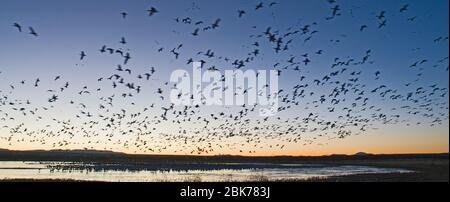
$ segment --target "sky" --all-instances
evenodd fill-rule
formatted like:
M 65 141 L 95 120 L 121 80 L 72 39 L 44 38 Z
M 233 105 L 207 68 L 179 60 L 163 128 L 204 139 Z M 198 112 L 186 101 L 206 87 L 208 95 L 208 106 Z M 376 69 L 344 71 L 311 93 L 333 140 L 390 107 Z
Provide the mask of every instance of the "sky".
M 273 1 L 234 0 L 226 1 L 200 0 L 145 0 L 127 1 L 123 0 L 69 1 L 47 0 L 40 1 L 4 0 L 0 8 L 0 34 L 0 148 L 25 150 L 34 149 L 87 149 L 110 150 L 130 153 L 215 155 L 220 154 L 255 155 L 305 155 L 350 154 L 362 151 L 373 153 L 425 153 L 448 152 L 449 133 L 448 110 L 448 0 L 425 1 L 421 0 L 402 1 L 338 0 L 334 4 L 324 0 L 276 0 L 277 4 L 269 6 Z M 207 67 L 216 66 L 220 71 L 234 69 L 232 61 L 252 57 L 243 70 L 280 69 L 279 88 L 284 90 L 279 99 L 281 110 L 266 122 L 256 113 L 249 113 L 237 120 L 219 115 L 220 111 L 236 117 L 244 108 L 240 106 L 220 107 L 202 106 L 189 116 L 168 115 L 167 120 L 162 120 L 163 108 L 170 107 L 169 94 L 173 87 L 169 82 L 170 74 L 176 69 L 192 70 L 191 64 L 186 64 L 189 57 L 196 61 L 205 60 Z M 288 50 L 275 53 L 274 46 L 264 34 L 268 27 L 278 37 L 290 32 L 299 31 L 283 38 L 283 44 L 292 39 Z M 112 88 L 112 81 L 106 78 L 118 73 L 126 82 L 132 82 L 142 87 L 141 94 L 122 86 Z M 98 51 L 104 46 L 132 54 L 128 64 L 123 64 L 124 59 L 116 53 L 110 54 Z M 107 129 L 108 118 L 116 117 L 126 110 L 126 115 L 115 129 Z M 331 94 L 344 83 L 349 92 L 336 97 L 341 103 L 333 105 Z M 288 103 L 297 85 L 308 85 L 303 95 Z M 150 72 L 153 66 L 155 72 L 148 81 L 136 77 Z M 202 31 L 217 20 L 221 19 L 219 28 Z M 116 71 L 118 64 L 131 70 L 132 74 Z M 335 63 L 351 60 L 351 65 L 332 67 Z M 339 14 L 331 19 L 333 7 L 339 5 Z M 160 11 L 150 17 L 146 11 L 152 7 Z M 203 55 L 208 50 L 212 50 L 216 57 L 209 58 Z M 30 25 L 38 33 L 38 37 L 28 34 Z M 330 81 L 323 81 L 323 77 L 337 71 Z M 175 48 L 180 54 L 178 59 L 169 51 Z M 53 94 L 60 98 L 55 102 L 47 102 Z M 110 96 L 114 97 L 113 105 L 108 106 L 107 101 Z M 304 54 L 308 54 L 309 64 L 303 64 Z M 193 21 L 190 25 L 181 21 L 188 17 Z M 327 122 L 335 123 L 335 128 L 323 126 Z M 198 37 L 192 35 L 196 27 L 200 29 Z M 239 18 L 238 10 L 245 10 L 246 14 Z M 21 24 L 23 31 L 19 32 L 14 23 Z M 359 101 L 358 97 L 367 98 L 366 105 Z M 248 55 L 256 49 L 260 52 L 257 56 Z M 368 61 L 356 64 L 367 54 Z M 33 87 L 37 77 L 40 81 L 39 87 Z M 371 93 L 382 84 L 387 87 Z M 261 1 L 264 8 L 254 10 Z M 81 50 L 88 56 L 80 60 Z M 404 5 L 408 5 L 407 10 L 399 12 Z M 385 20 L 386 26 L 379 28 L 380 23 Z M 144 128 L 138 122 L 145 122 L 148 128 Z M 123 37 L 127 40 L 126 44 L 119 43 Z M 127 12 L 126 18 L 122 18 L 121 12 Z M 294 57 L 295 65 L 287 61 Z M 131 92 L 132 97 L 120 97 Z M 379 94 L 387 89 L 385 97 Z M 377 17 L 384 10 L 384 17 Z M 411 65 L 422 60 L 423 64 Z M 91 92 L 80 95 L 80 91 Z M 207 126 L 203 120 L 211 121 Z M 71 85 L 64 88 L 66 81 Z M 158 88 L 164 92 L 158 95 Z M 327 99 L 321 103 L 321 96 Z M 322 82 L 316 86 L 315 80 Z M 180 112 L 184 107 L 176 107 Z

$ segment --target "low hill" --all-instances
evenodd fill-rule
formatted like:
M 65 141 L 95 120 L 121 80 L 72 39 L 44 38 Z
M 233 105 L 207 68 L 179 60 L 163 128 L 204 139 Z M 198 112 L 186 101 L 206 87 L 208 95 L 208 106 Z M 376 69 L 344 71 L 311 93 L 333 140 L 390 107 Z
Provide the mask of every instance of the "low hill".
M 222 163 L 227 162 L 240 163 L 238 162 L 247 163 L 310 163 L 333 162 L 342 162 L 354 160 L 369 160 L 392 159 L 430 159 L 434 158 L 443 159 L 449 159 L 449 153 L 435 154 L 385 154 L 379 155 L 363 153 L 358 153 L 354 155 L 344 155 L 314 156 L 280 156 L 268 157 L 263 156 L 259 157 L 237 156 L 226 155 L 216 156 L 200 156 L 178 155 L 153 155 L 131 154 L 109 151 L 87 150 L 42 150 L 20 151 L 0 149 L 0 161 L 69 161 L 92 162 L 162 162 L 166 163 L 175 162 L 179 163 L 188 162 L 210 162 L 212 163 L 217 162 Z

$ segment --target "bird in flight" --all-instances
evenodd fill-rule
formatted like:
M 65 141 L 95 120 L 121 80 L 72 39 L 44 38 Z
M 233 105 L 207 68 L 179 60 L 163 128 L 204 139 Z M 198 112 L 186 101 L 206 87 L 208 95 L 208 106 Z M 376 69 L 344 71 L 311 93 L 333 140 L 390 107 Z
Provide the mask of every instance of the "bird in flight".
M 221 20 L 220 18 L 218 19 L 211 25 L 212 29 L 215 29 L 219 27 L 219 22 L 220 24 Z
M 416 20 L 417 16 L 413 16 L 415 17 L 411 17 L 406 20 L 410 21 L 411 21 L 411 22 Z
M 124 12 L 121 12 L 121 15 L 124 20 L 127 16 L 129 14 L 125 12 Z
M 243 10 L 238 10 L 238 14 L 239 18 L 244 17 L 242 16 L 246 14 L 247 13 Z
M 365 28 L 366 30 L 367 26 L 368 25 L 362 25 L 360 28 L 361 33 L 363 31 L 364 31 Z
M 99 50 L 101 53 L 105 53 L 106 51 L 106 45 L 102 46 L 103 47 Z
M 153 16 L 155 14 L 159 12 L 155 7 L 151 7 L 151 8 L 147 10 L 149 12 L 149 16 Z
M 378 28 L 382 28 L 382 27 L 386 26 L 386 22 L 388 21 L 384 20 L 379 24 Z
M 81 51 L 80 56 L 80 60 L 83 60 L 86 56 L 85 52 L 83 51 Z
M 20 24 L 16 23 L 14 23 L 13 26 L 17 28 L 19 32 L 22 32 L 22 26 Z
M 255 10 L 258 10 L 264 7 L 263 3 L 262 2 L 260 3 L 257 5 L 256 4 Z
M 380 20 L 383 20 L 385 18 L 385 14 L 386 12 L 385 11 L 381 11 L 379 15 L 375 16 Z
M 127 43 L 124 37 L 122 37 L 120 43 L 124 45 Z
M 129 60 L 130 58 L 131 60 L 131 57 L 129 53 L 125 53 L 127 54 L 123 57 L 126 58 L 124 60 L 124 64 L 127 64 Z
M 197 28 L 197 30 L 196 28 L 192 34 L 194 36 L 198 36 L 199 34 L 199 28 Z
M 35 36 L 36 38 L 38 35 L 35 31 L 33 27 L 29 27 L 30 34 Z
M 407 4 L 403 6 L 402 6 L 400 10 L 401 14 L 402 13 L 408 10 L 409 5 Z

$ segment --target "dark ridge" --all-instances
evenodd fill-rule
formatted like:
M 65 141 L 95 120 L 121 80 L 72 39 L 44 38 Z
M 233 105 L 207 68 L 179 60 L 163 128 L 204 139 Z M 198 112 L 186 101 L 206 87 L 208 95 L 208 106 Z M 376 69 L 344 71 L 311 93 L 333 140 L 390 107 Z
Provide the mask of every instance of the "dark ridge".
M 368 160 L 399 159 L 449 159 L 449 153 L 431 154 L 376 154 L 358 153 L 354 155 L 340 155 L 318 156 L 261 156 L 257 157 L 225 155 L 211 156 L 168 155 L 159 155 L 129 154 L 110 151 L 88 150 L 40 150 L 20 151 L 0 149 L 0 161 L 61 161 L 84 162 L 167 162 L 180 163 L 187 162 L 191 163 L 196 162 L 223 163 L 317 163 L 335 161 Z

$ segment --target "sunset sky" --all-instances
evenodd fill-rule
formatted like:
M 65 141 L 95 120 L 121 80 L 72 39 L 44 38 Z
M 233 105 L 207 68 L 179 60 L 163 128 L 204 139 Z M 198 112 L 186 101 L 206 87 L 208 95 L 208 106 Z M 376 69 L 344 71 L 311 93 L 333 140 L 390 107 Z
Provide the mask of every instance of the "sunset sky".
M 85 149 L 110 150 L 131 153 L 160 154 L 308 155 L 351 154 L 358 152 L 379 153 L 440 153 L 449 151 L 448 88 L 448 47 L 449 13 L 447 0 L 424 1 L 420 0 L 403 1 L 381 0 L 374 1 L 340 0 L 331 4 L 325 0 L 278 0 L 276 4 L 269 6 L 272 1 L 263 1 L 264 8 L 254 10 L 259 1 L 232 0 L 227 1 L 197 0 L 144 0 L 128 1 L 122 0 L 70 1 L 48 0 L 39 1 L 15 0 L 3 0 L 0 9 L 0 148 L 24 150 L 39 149 Z M 254 111 L 239 119 L 229 118 L 225 115 L 238 116 L 243 107 L 201 106 L 196 113 L 185 117 L 169 113 L 166 120 L 160 119 L 164 109 L 170 107 L 169 93 L 174 84 L 168 84 L 171 72 L 181 68 L 191 72 L 192 66 L 186 62 L 191 58 L 195 61 L 206 60 L 206 68 L 213 66 L 220 70 L 234 69 L 232 61 L 248 57 L 256 48 L 261 52 L 242 69 L 280 69 L 279 86 L 287 100 L 291 99 L 295 85 L 307 85 L 304 96 L 297 98 L 298 105 L 287 103 L 280 97 L 280 107 L 287 107 L 263 123 L 263 118 Z M 285 37 L 283 43 L 292 38 L 289 50 L 276 53 L 264 33 L 268 27 L 278 36 L 298 29 L 300 33 Z M 125 81 L 141 86 L 142 91 L 124 99 L 121 94 L 132 92 L 124 86 L 112 87 L 113 80 L 106 79 L 114 74 L 120 74 Z M 123 56 L 99 52 L 103 45 L 132 54 L 128 64 L 123 64 Z M 343 84 L 348 82 L 348 93 L 339 94 L 340 103 L 333 106 L 331 94 Z M 104 129 L 112 117 L 117 120 L 123 109 L 127 114 L 115 130 Z M 357 63 L 366 55 L 371 55 L 365 63 L 331 68 L 337 61 Z M 219 28 L 204 31 L 200 29 L 221 18 Z M 314 83 L 337 71 L 338 75 L 318 86 Z M 151 71 L 151 66 L 156 70 L 148 81 L 136 77 Z M 340 6 L 339 15 L 327 20 L 336 4 Z M 116 71 L 118 64 L 132 70 L 131 74 Z M 170 52 L 181 44 L 179 60 Z M 210 58 L 198 53 L 212 50 L 216 55 Z M 146 11 L 152 7 L 160 11 L 150 17 Z M 192 20 L 191 24 L 176 22 L 188 17 Z M 29 33 L 30 25 L 38 34 L 37 38 Z M 59 96 L 56 102 L 48 102 L 52 95 Z M 245 10 L 246 14 L 239 19 L 238 10 Z M 327 122 L 335 123 L 335 128 L 323 126 Z M 199 36 L 191 35 L 196 28 L 200 28 Z M 293 56 L 298 64 L 292 65 L 288 62 Z M 364 106 L 357 97 L 368 98 Z M 19 32 L 14 23 L 21 24 L 23 31 Z M 113 95 L 113 105 L 108 106 L 107 101 Z M 346 120 L 356 120 L 360 125 L 353 125 Z M 370 92 L 382 85 L 386 86 L 380 91 Z M 88 55 L 80 61 L 81 50 Z M 378 28 L 382 20 L 386 20 L 386 26 Z M 306 57 L 312 62 L 306 65 L 302 62 Z M 138 122 L 147 122 L 147 128 L 143 128 Z M 33 85 L 38 77 L 40 81 L 38 88 Z M 407 10 L 400 12 L 401 7 L 408 4 Z M 67 81 L 71 85 L 60 92 Z M 127 40 L 126 44 L 119 43 L 123 37 Z M 389 89 L 385 97 L 379 94 Z M 307 24 L 308 32 L 301 34 Z M 212 122 L 205 126 L 203 119 Z M 349 134 L 340 139 L 343 131 Z M 385 10 L 384 17 L 376 17 Z M 124 20 L 121 11 L 128 14 Z M 179 112 L 185 107 L 175 107 Z M 303 121 L 316 116 L 315 120 Z M 80 95 L 80 91 L 91 92 Z M 299 72 L 293 69 L 299 65 Z

